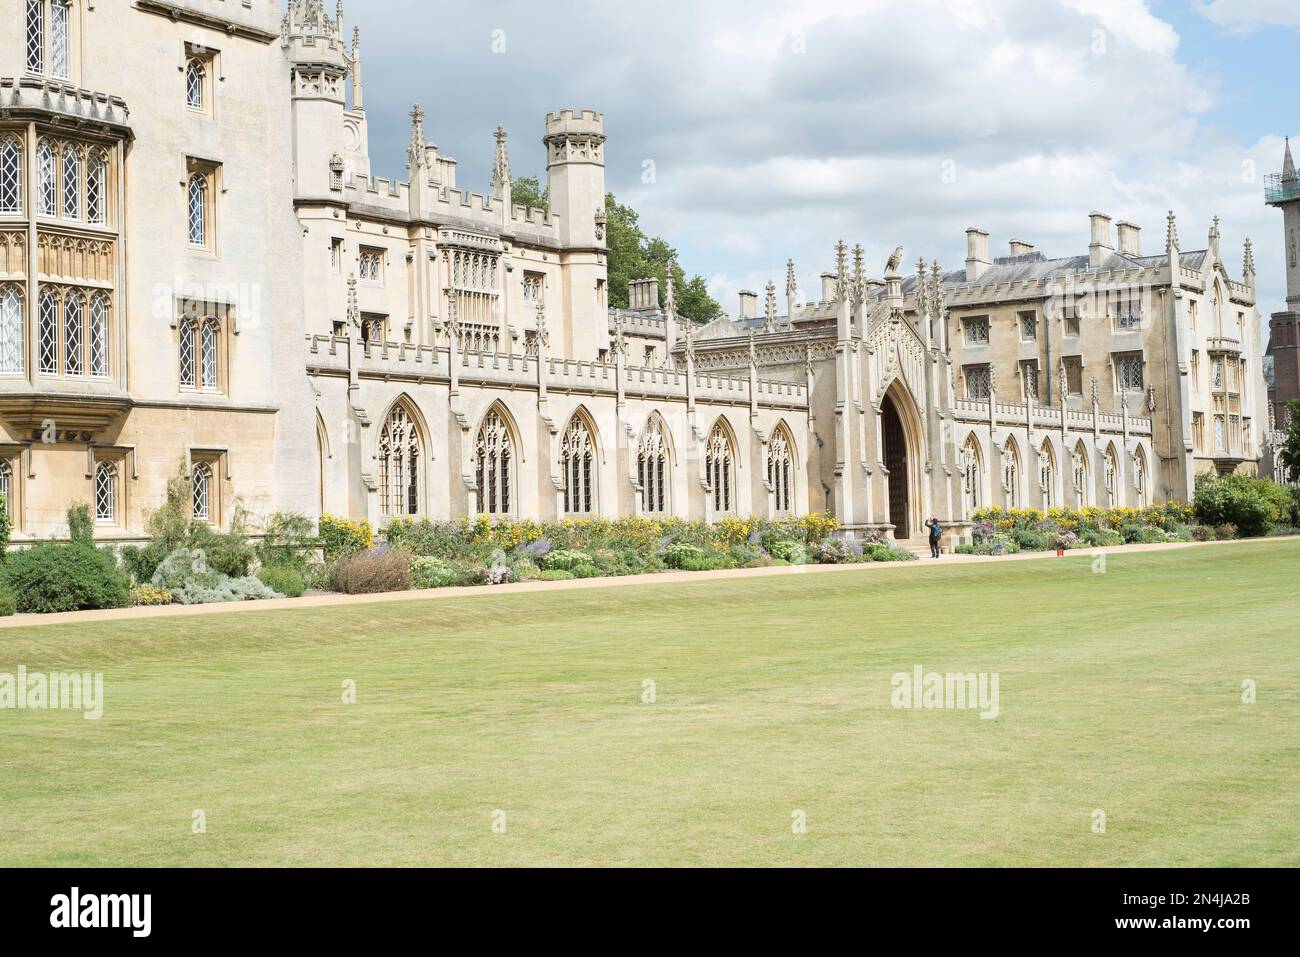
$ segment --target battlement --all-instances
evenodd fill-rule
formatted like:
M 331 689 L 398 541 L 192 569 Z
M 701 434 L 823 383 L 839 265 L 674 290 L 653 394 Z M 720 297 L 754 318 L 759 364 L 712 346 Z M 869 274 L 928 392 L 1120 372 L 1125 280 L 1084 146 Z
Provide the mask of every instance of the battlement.
M 548 113 L 546 120 L 546 138 L 571 136 L 592 137 L 604 138 L 603 114 L 589 109 L 576 110 L 568 109 L 557 112 Z

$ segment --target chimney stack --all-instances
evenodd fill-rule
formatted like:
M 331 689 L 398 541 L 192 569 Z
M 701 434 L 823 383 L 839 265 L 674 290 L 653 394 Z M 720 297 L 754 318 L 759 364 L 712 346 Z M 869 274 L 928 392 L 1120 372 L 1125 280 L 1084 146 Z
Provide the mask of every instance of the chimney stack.
M 973 282 L 979 279 L 992 265 L 989 256 L 989 232 L 976 228 L 971 228 L 966 231 L 967 238 L 968 254 L 966 261 L 966 274 L 968 282 Z
M 826 272 L 821 275 L 821 302 L 825 303 L 835 301 L 836 297 L 836 291 L 837 275 L 833 272 Z
M 1013 258 L 1031 254 L 1035 248 L 1033 244 L 1013 238 L 1010 242 L 1010 254 Z
M 758 295 L 755 291 L 743 290 L 739 293 L 740 299 L 740 320 L 757 319 Z
M 1101 212 L 1092 212 L 1090 216 L 1091 227 L 1090 260 L 1090 266 L 1094 269 L 1100 268 L 1114 250 L 1111 229 L 1111 217 Z
M 655 278 L 648 278 L 629 281 L 629 309 L 635 311 L 656 311 L 660 308 L 659 301 L 659 281 Z
M 1118 253 L 1135 257 L 1141 257 L 1141 246 L 1140 239 L 1141 227 L 1128 222 L 1118 222 L 1117 226 L 1118 234 Z

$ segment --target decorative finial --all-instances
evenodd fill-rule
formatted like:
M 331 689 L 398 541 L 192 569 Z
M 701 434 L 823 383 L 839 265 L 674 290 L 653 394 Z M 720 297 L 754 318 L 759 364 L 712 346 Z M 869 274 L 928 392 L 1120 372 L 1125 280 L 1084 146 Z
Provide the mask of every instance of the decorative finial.
M 1252 279 L 1256 276 L 1256 269 L 1253 252 L 1253 244 L 1250 238 L 1247 238 L 1244 243 L 1244 256 L 1243 275 Z
M 540 297 L 537 305 L 536 326 L 536 340 L 540 347 L 545 348 L 549 346 L 549 334 L 547 328 L 544 302 Z
M 425 113 L 417 102 L 409 113 L 412 122 L 410 143 L 408 149 L 408 171 L 413 173 L 417 170 L 426 167 L 427 161 L 425 148 L 426 144 L 423 123 Z
M 445 327 L 451 341 L 458 341 L 460 330 L 458 316 L 458 292 L 454 287 L 448 291 L 448 317 Z
M 1181 249 L 1177 229 L 1176 217 L 1174 211 L 1170 209 L 1167 219 L 1167 240 L 1166 249 L 1167 253 L 1174 253 Z
M 675 320 L 677 316 L 677 307 L 675 295 L 675 285 L 674 274 L 676 263 L 674 259 L 669 261 L 666 271 L 664 313 L 666 319 Z
M 837 300 L 842 301 L 845 297 L 847 291 L 848 277 L 848 267 L 847 244 L 841 239 L 836 246 L 836 284 Z
M 1058 392 L 1062 406 L 1064 406 L 1067 394 L 1068 384 L 1068 379 L 1067 372 L 1063 359 L 1058 367 Z
M 1099 402 L 1099 383 L 1097 378 L 1094 375 L 1091 379 L 1091 398 L 1092 404 L 1097 405 Z
M 757 356 L 755 339 L 755 335 L 752 329 L 748 332 L 748 359 L 751 367 L 757 367 Z
M 769 280 L 766 287 L 765 318 L 765 331 L 770 332 L 776 331 L 777 321 L 776 286 L 774 282 Z
M 797 283 L 795 273 L 795 265 L 792 258 L 787 261 L 786 289 L 788 297 L 797 294 Z

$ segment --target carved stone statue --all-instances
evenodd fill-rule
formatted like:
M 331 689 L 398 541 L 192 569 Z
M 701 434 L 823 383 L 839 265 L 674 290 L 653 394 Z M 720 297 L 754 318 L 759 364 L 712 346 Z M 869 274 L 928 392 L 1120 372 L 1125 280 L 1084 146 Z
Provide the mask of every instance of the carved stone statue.
M 885 274 L 890 275 L 896 274 L 898 270 L 901 266 L 903 253 L 903 246 L 899 245 L 891 255 L 886 263 Z

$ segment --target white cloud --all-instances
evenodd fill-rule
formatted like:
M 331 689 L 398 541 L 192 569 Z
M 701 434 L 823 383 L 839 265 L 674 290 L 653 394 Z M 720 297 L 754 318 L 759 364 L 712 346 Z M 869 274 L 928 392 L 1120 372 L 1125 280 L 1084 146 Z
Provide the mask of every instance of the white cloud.
M 1279 26 L 1300 27 L 1300 5 L 1294 0 L 1212 0 L 1208 3 L 1203 0 L 1197 0 L 1196 7 L 1199 13 L 1219 26 L 1240 30 L 1250 30 L 1267 26 Z

